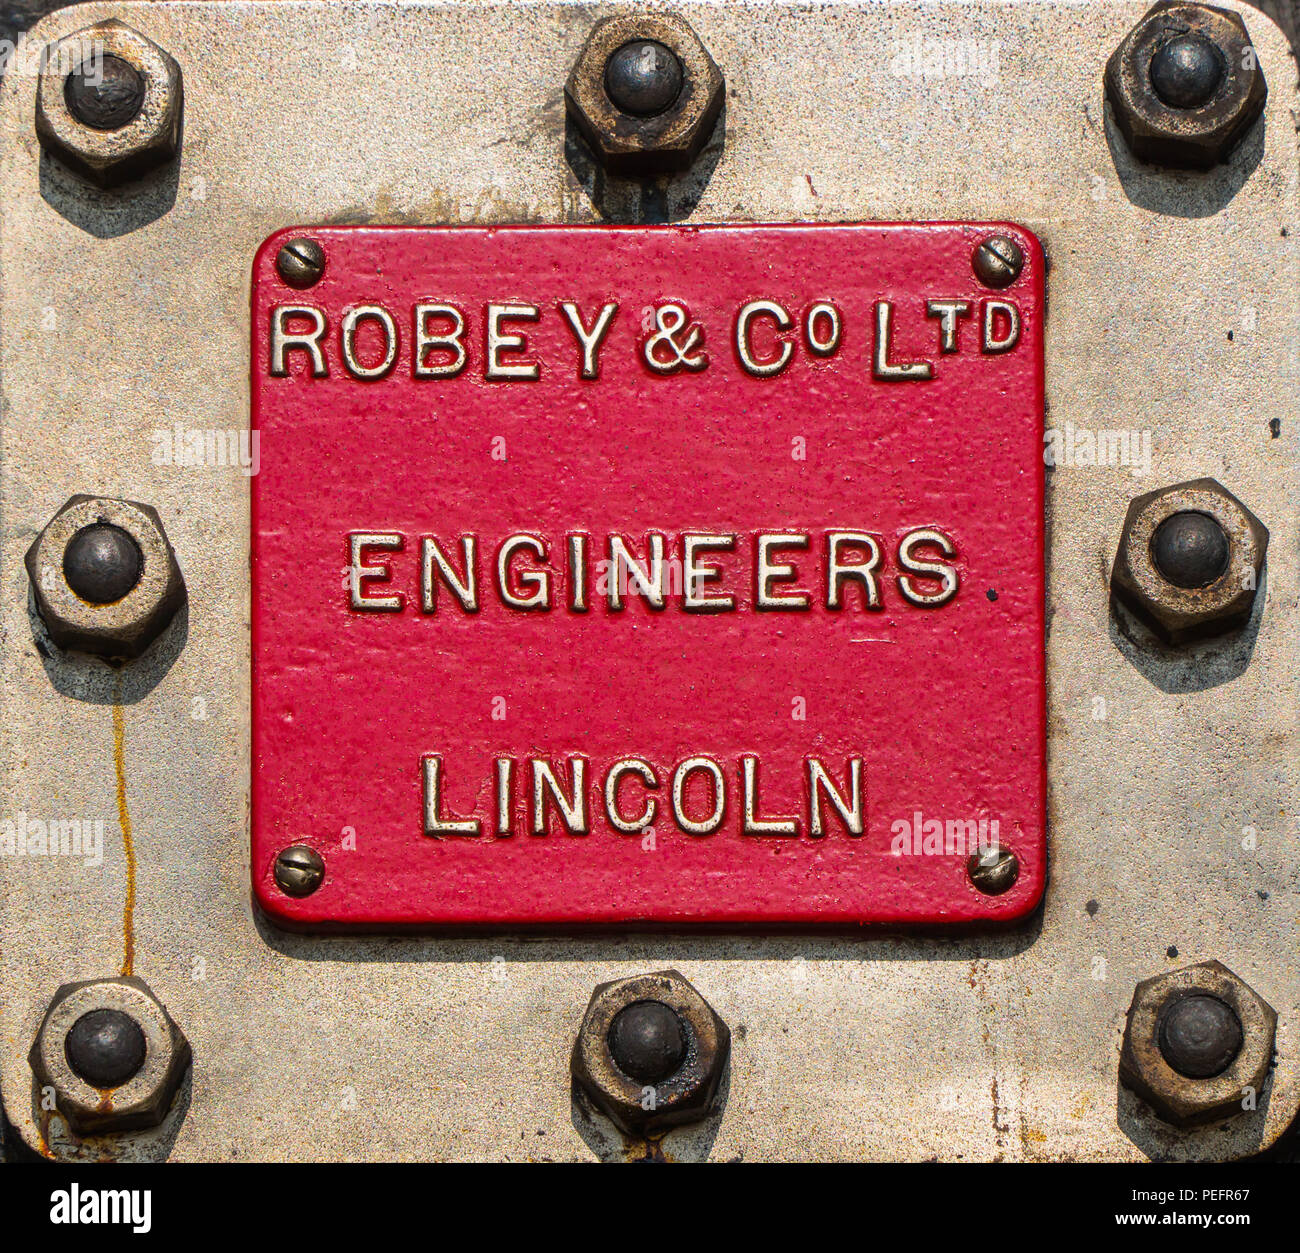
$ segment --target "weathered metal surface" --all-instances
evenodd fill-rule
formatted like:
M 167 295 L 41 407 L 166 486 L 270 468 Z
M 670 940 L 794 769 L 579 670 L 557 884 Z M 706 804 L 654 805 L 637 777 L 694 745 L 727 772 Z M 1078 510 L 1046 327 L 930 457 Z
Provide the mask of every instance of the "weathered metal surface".
M 959 923 L 1024 919 L 1040 900 L 1043 881 L 1042 254 L 1031 235 L 1013 228 L 966 224 L 538 229 L 293 228 L 266 241 L 253 265 L 252 418 L 261 454 L 253 490 L 253 888 L 264 912 L 293 928 L 441 925 Z M 287 240 L 308 232 L 324 252 L 323 278 L 306 292 L 284 283 L 275 262 Z M 273 871 L 282 848 L 308 843 L 326 862 L 319 891 L 285 894 Z M 982 286 L 971 259 L 997 230 L 1028 260 L 1014 285 Z M 1015 887 L 990 895 L 970 883 L 967 858 L 997 844 L 1018 857 Z
M 1270 1144 L 1297 1108 L 1296 826 L 1295 192 L 1294 72 L 1283 37 L 1253 10 L 1242 10 L 1271 87 L 1265 117 L 1228 164 L 1204 175 L 1169 175 L 1135 163 L 1102 107 L 1103 62 L 1145 4 L 683 8 L 729 79 L 725 145 L 710 145 L 686 179 L 618 185 L 565 143 L 562 87 L 599 11 L 551 6 L 100 5 L 56 15 L 40 27 L 46 39 L 119 15 L 175 56 L 186 77 L 183 163 L 131 193 L 89 194 L 41 163 L 33 129 L 34 79 L 6 75 L 0 159 L 0 371 L 6 403 L 2 470 L 5 820 L 105 819 L 104 858 L 6 857 L 0 906 L 0 1090 L 23 1137 L 60 1155 L 198 1158 L 621 1158 L 614 1127 L 571 1106 L 568 1052 L 594 982 L 676 966 L 733 1027 L 729 1092 L 723 1114 L 667 1136 L 663 1151 L 674 1158 L 1223 1158 Z M 1050 255 L 1046 398 L 1057 463 L 1049 475 L 1049 888 L 1042 916 L 1011 934 L 945 940 L 922 936 L 317 939 L 279 934 L 250 915 L 247 858 L 247 483 L 238 468 L 175 465 L 157 431 L 244 429 L 248 407 L 248 258 L 271 231 L 302 221 L 461 222 L 926 218 L 1023 221 Z M 94 661 L 43 664 L 33 641 L 22 555 L 49 515 L 78 490 L 149 501 L 158 506 L 191 588 L 185 646 L 114 673 Z M 38 1108 L 25 1053 L 55 989 L 64 981 L 115 974 L 123 965 L 128 864 L 119 832 L 118 777 L 134 839 L 133 963 L 185 1027 L 196 1061 L 175 1113 L 158 1129 L 77 1145 Z M 1271 530 L 1268 576 L 1245 635 L 1172 656 L 1133 647 L 1108 616 L 1108 576 L 1129 501 L 1152 486 L 1210 475 L 1226 483 Z M 1278 1010 L 1277 1065 L 1257 1113 L 1189 1133 L 1169 1128 L 1118 1082 L 1119 1044 L 1134 986 L 1160 969 L 1218 958 Z M 919 40 L 975 40 L 974 72 L 926 76 L 903 51 Z M 1094 464 L 1097 431 L 1144 432 L 1134 465 Z M 301 1089 L 304 1056 L 322 1081 Z

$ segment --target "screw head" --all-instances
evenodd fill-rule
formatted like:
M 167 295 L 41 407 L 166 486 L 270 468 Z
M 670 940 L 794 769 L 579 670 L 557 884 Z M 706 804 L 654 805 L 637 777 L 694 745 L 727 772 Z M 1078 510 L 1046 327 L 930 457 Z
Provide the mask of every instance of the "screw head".
M 63 577 L 73 592 L 84 601 L 98 605 L 110 604 L 121 600 L 137 586 L 143 570 L 143 556 L 136 541 L 124 529 L 105 523 L 98 523 L 81 528 L 65 547 L 63 562 Z
M 138 69 L 122 58 L 105 52 L 93 64 L 98 71 L 90 74 L 84 64 L 68 75 L 64 83 L 64 94 L 68 109 L 79 122 L 96 130 L 111 131 L 123 128 L 138 116 L 145 100 L 145 79 Z
M 1222 54 L 1211 40 L 1199 33 L 1188 33 L 1172 39 L 1158 49 L 1152 59 L 1150 69 L 1151 84 L 1159 98 L 1171 108 L 1192 109 L 1202 107 L 1212 99 L 1223 81 L 1225 70 Z
M 646 1083 L 657 1083 L 670 1077 L 681 1067 L 687 1053 L 687 1040 L 680 1018 L 669 1006 L 655 1000 L 642 1000 L 629 1005 L 617 1013 L 611 1023 L 608 1033 L 609 1048 L 616 1064 L 626 1075 Z
M 655 40 L 642 39 L 625 43 L 611 54 L 606 64 L 604 78 L 605 91 L 612 103 L 623 113 L 639 117 L 659 116 L 670 109 L 679 96 L 683 81 L 683 70 L 680 58 L 665 45 Z
M 1158 1025 L 1157 1042 L 1162 1057 L 1176 1071 L 1187 1078 L 1206 1079 L 1222 1073 L 1235 1059 L 1243 1046 L 1242 1022 L 1232 1008 L 1216 996 L 1199 993 L 1179 998 L 1165 1008 Z
M 137 1074 L 144 1062 L 147 1048 L 145 1036 L 139 1025 L 130 1015 L 118 1009 L 104 1008 L 90 1011 L 77 1019 L 66 1035 L 64 1045 L 67 1062 L 78 1076 L 96 1088 L 109 1089 L 118 1087 Z
M 1167 581 L 1180 588 L 1193 589 L 1205 587 L 1217 580 L 1227 568 L 1230 556 L 1229 541 L 1221 524 L 1208 514 L 1194 511 L 1183 511 L 1173 514 L 1160 523 L 1151 539 L 1152 559 L 1160 575 Z
M 296 897 L 305 897 L 317 890 L 323 881 L 325 869 L 323 860 L 317 851 L 305 845 L 295 845 L 284 849 L 277 858 L 274 869 L 275 882 L 286 895 Z
M 972 255 L 972 264 L 975 274 L 984 285 L 998 289 L 1007 287 L 1019 277 L 1024 263 L 1023 250 L 1015 240 L 1005 236 L 994 236 L 980 243 Z
M 967 861 L 967 872 L 972 884 L 985 895 L 1000 895 L 1010 889 L 1018 879 L 1019 869 L 1018 859 L 1010 850 L 998 848 L 986 855 L 974 854 Z
M 322 276 L 326 260 L 324 250 L 317 241 L 307 238 L 298 238 L 290 241 L 280 248 L 276 261 L 276 267 L 282 279 L 290 286 L 301 289 L 314 285 Z

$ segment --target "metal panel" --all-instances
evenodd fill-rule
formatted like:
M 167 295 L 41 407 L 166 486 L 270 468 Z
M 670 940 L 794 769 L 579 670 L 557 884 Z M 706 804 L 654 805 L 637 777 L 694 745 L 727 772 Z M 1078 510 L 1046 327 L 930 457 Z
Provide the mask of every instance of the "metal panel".
M 1297 1108 L 1296 830 L 1295 217 L 1294 71 L 1281 33 L 1243 7 L 1272 88 L 1265 120 L 1230 164 L 1207 175 L 1172 175 L 1133 164 L 1101 107 L 1101 67 L 1145 5 L 683 6 L 730 83 L 724 124 L 691 177 L 623 187 L 601 178 L 564 127 L 561 87 L 595 15 L 584 6 L 197 4 L 89 6 L 56 14 L 38 29 L 50 38 L 106 16 L 125 17 L 181 63 L 187 96 L 182 164 L 133 192 L 90 193 L 38 155 L 30 76 L 4 82 L 0 220 L 5 810 L 9 820 L 104 819 L 103 867 L 62 856 L 6 860 L 0 909 L 0 1080 L 8 1115 L 28 1141 L 58 1155 L 199 1158 L 619 1158 L 621 1139 L 570 1102 L 567 1050 L 596 981 L 668 965 L 682 969 L 734 1030 L 729 1095 L 720 1117 L 667 1138 L 668 1156 L 723 1158 L 1224 1158 L 1270 1144 Z M 1060 463 L 1049 475 L 1049 886 L 1043 915 L 1015 933 L 959 939 L 893 935 L 310 940 L 278 933 L 250 913 L 247 864 L 248 728 L 247 482 L 237 471 L 165 464 L 161 430 L 242 430 L 247 417 L 248 264 L 262 238 L 293 221 L 526 222 L 925 219 L 1021 221 L 1041 237 L 1050 260 L 1046 379 L 1050 427 L 1151 433 L 1152 469 Z M 129 816 L 134 845 L 133 966 L 161 996 L 195 1048 L 194 1079 L 161 1129 L 75 1145 L 37 1107 L 25 1053 L 56 985 L 121 969 L 129 876 L 118 816 Z M 21 554 L 62 501 L 79 490 L 121 495 L 158 506 L 191 588 L 187 621 L 164 648 L 121 672 L 36 651 Z M 1136 647 L 1108 617 L 1107 574 L 1129 498 L 1151 486 L 1211 474 L 1229 486 L 1272 530 L 1266 593 L 1246 635 L 1177 655 Z M 1164 968 L 1218 957 L 1279 1010 L 1278 1067 L 1261 1112 L 1197 1133 L 1173 1133 L 1116 1084 L 1120 1030 L 1135 982 Z M 903 73 L 915 38 L 976 40 L 985 70 L 956 76 Z

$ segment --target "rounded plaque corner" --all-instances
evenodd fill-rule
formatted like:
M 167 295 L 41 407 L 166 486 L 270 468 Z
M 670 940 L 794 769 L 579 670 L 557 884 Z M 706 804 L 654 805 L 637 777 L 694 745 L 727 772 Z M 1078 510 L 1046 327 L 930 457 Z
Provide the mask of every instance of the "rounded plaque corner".
M 269 872 L 266 876 L 254 876 L 251 885 L 251 900 L 257 915 L 275 928 L 286 931 L 301 931 L 305 925 L 299 904 L 282 892 L 277 886 Z
M 1028 882 L 1028 890 L 1022 894 L 1018 893 L 1007 904 L 1007 912 L 997 915 L 997 920 L 1011 926 L 1020 925 L 1030 920 L 1043 908 L 1047 890 L 1047 876 L 1043 865 L 1040 861 L 1022 880 Z

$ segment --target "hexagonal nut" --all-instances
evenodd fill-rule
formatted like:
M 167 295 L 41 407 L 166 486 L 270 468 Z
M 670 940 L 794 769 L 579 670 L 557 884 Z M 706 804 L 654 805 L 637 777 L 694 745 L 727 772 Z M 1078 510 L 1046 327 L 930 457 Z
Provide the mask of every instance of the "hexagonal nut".
M 76 1134 L 115 1132 L 157 1126 L 166 1117 L 190 1063 L 191 1049 L 185 1036 L 144 980 L 126 976 L 65 984 L 56 991 L 31 1047 L 29 1061 L 39 1086 L 53 1088 L 57 1108 Z M 119 1087 L 100 1090 L 79 1076 L 68 1061 L 65 1042 L 69 1031 L 82 1016 L 100 1008 L 125 1012 L 140 1027 L 145 1039 L 145 1058 L 139 1070 Z
M 61 648 L 82 651 L 113 658 L 134 658 L 142 654 L 164 631 L 187 598 L 184 579 L 158 513 L 151 506 L 126 500 L 77 495 L 70 498 L 42 531 L 25 556 L 37 608 L 52 642 Z M 64 555 L 69 542 L 82 528 L 101 523 L 118 527 L 134 540 L 144 561 L 137 584 L 118 601 L 100 604 L 85 601 L 71 589 L 64 574 Z
M 572 1078 L 606 1116 L 628 1135 L 648 1134 L 705 1118 L 713 1104 L 729 1056 L 730 1034 L 728 1027 L 690 983 L 674 969 L 598 985 L 594 990 L 570 1058 Z M 663 1003 L 676 1012 L 684 1028 L 687 1047 L 684 1062 L 674 1074 L 651 1086 L 622 1072 L 614 1060 L 607 1037 L 616 1014 L 631 1005 L 646 1000 Z
M 612 17 L 595 25 L 571 73 L 565 88 L 566 110 L 604 168 L 616 175 L 634 175 L 681 171 L 692 164 L 711 135 L 724 103 L 724 76 L 691 26 L 684 19 L 667 13 L 645 13 Z M 673 104 L 662 114 L 646 117 L 624 113 L 611 102 L 605 87 L 606 64 L 612 54 L 627 43 L 639 40 L 653 40 L 669 48 L 680 60 L 683 72 L 682 87 Z
M 1243 625 L 1251 616 L 1264 566 L 1269 536 L 1268 529 L 1243 503 L 1214 479 L 1204 478 L 1169 486 L 1135 498 L 1129 507 L 1111 575 L 1112 594 L 1168 643 L 1176 644 L 1225 632 Z M 1152 553 L 1152 540 L 1159 525 L 1172 515 L 1181 512 L 1207 513 L 1219 523 L 1228 539 L 1229 557 L 1223 573 L 1208 586 L 1184 589 L 1166 580 L 1158 571 Z
M 174 58 L 146 37 L 117 20 L 108 20 L 65 37 L 49 49 L 38 81 L 35 126 L 41 145 L 77 173 L 102 187 L 115 186 L 140 176 L 175 157 L 179 145 L 183 98 L 181 71 Z M 84 124 L 70 110 L 64 89 L 69 75 L 85 65 L 93 66 L 103 54 L 118 57 L 140 73 L 144 83 L 144 100 L 137 115 L 118 129 L 104 130 Z
M 1258 1097 L 1272 1062 L 1277 1013 L 1245 982 L 1216 960 L 1157 975 L 1138 984 L 1128 1013 L 1119 1068 L 1121 1081 L 1150 1105 L 1162 1120 L 1180 1128 L 1218 1121 L 1240 1114 L 1248 1091 Z M 1172 1068 L 1162 1056 L 1157 1039 L 1163 1014 L 1183 997 L 1199 994 L 1213 996 L 1231 1007 L 1241 1022 L 1243 1041 L 1235 1060 L 1220 1074 L 1207 1078 L 1188 1078 Z
M 1228 159 L 1235 146 L 1261 115 L 1267 98 L 1267 85 L 1244 22 L 1237 13 L 1211 6 L 1164 0 L 1150 9 L 1111 55 L 1105 70 L 1105 91 L 1117 125 L 1132 153 L 1141 161 L 1179 168 L 1208 169 Z M 1223 76 L 1213 96 L 1202 107 L 1174 108 L 1163 101 L 1151 83 L 1152 58 L 1169 41 L 1185 34 L 1201 34 L 1211 41 L 1222 55 Z

